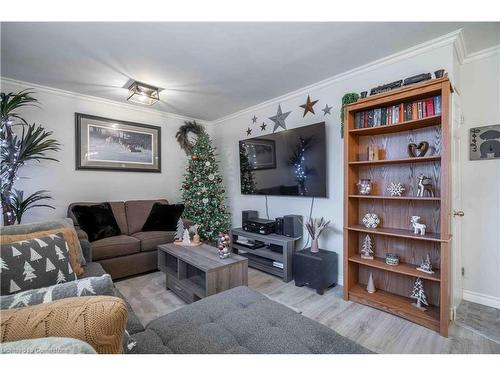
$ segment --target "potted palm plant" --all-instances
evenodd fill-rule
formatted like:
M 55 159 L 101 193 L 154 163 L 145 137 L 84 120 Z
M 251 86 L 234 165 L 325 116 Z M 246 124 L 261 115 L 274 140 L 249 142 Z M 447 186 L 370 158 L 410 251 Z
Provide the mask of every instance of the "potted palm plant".
M 33 92 L 26 90 L 16 93 L 0 93 L 1 100 L 0 105 L 1 124 L 0 133 L 0 169 L 1 179 L 0 194 L 2 211 L 3 225 L 10 225 L 21 222 L 22 217 L 25 212 L 34 207 L 54 207 L 40 202 L 51 198 L 46 190 L 39 190 L 25 197 L 23 190 L 14 189 L 14 184 L 19 178 L 19 169 L 26 164 L 34 161 L 39 162 L 43 160 L 59 161 L 46 154 L 51 151 L 59 151 L 60 143 L 56 140 L 51 138 L 53 132 L 45 130 L 41 125 L 30 124 L 18 113 L 19 109 L 28 106 L 37 106 L 38 100 L 32 96 Z

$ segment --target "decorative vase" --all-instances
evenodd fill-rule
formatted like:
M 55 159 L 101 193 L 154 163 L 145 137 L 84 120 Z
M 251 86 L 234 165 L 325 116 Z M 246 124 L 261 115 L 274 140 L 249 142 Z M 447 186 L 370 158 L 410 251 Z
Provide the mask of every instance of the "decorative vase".
M 319 252 L 318 239 L 314 239 L 312 240 L 311 249 L 311 253 L 317 253 Z
M 358 193 L 361 195 L 370 195 L 372 190 L 372 183 L 370 179 L 360 179 L 358 183 L 357 182 Z

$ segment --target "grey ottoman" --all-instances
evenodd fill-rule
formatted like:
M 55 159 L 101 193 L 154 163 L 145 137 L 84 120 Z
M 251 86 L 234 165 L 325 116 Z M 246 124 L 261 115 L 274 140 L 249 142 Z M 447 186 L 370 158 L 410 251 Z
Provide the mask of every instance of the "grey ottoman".
M 320 353 L 342 354 L 361 353 L 371 353 L 367 349 L 338 334 L 334 331 L 276 302 L 270 300 L 263 295 L 247 287 L 241 286 L 201 300 L 157 319 L 148 324 L 145 331 L 132 335 L 137 344 L 132 353 L 173 353 L 206 354 L 243 353 L 280 354 L 295 353 L 299 354 Z

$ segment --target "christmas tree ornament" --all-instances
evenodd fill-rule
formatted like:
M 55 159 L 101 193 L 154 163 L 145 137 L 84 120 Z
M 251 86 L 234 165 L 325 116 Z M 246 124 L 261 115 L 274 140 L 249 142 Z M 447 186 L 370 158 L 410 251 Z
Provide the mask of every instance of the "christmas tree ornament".
M 420 233 L 421 236 L 425 235 L 426 231 L 426 225 L 419 222 L 421 218 L 422 217 L 416 216 L 412 216 L 410 220 L 410 222 L 412 225 L 414 230 L 414 234 L 416 235 Z
M 304 109 L 303 118 L 309 112 L 313 114 L 315 114 L 313 107 L 319 100 L 311 101 L 309 94 L 308 96 L 305 104 L 299 106 Z
M 209 167 L 211 165 L 210 161 L 206 161 L 205 166 Z
M 422 261 L 421 265 L 416 269 L 418 270 L 425 273 L 429 274 L 433 274 L 435 273 L 432 269 L 432 265 L 430 260 L 430 256 L 428 253 L 425 258 L 422 259 Z
M 377 215 L 377 214 L 372 213 L 368 213 L 366 214 L 365 214 L 362 220 L 363 224 L 368 228 L 376 228 L 380 224 L 380 220 Z
M 206 204 L 209 202 L 209 199 L 207 198 L 203 198 L 202 201 L 205 205 Z
M 414 284 L 413 290 L 411 294 L 410 298 L 416 299 L 416 303 L 412 303 L 412 307 L 413 306 L 422 311 L 426 311 L 427 309 L 421 305 L 423 304 L 427 306 L 428 306 L 428 301 L 427 303 L 425 292 L 423 288 L 423 284 L 421 279 L 417 278 Z
M 328 105 L 327 103 L 325 106 L 326 107 L 321 110 L 324 112 L 324 116 L 328 115 L 326 114 L 331 114 L 331 110 L 333 107 Z
M 269 118 L 270 120 L 274 122 L 273 134 L 279 127 L 280 127 L 284 129 L 284 130 L 288 129 L 286 127 L 285 120 L 291 112 L 292 111 L 289 111 L 285 113 L 283 113 L 280 104 L 278 107 L 277 113 L 276 115 Z
M 373 260 L 374 258 L 372 254 L 373 254 L 373 246 L 371 237 L 368 235 L 366 235 L 363 241 L 363 242 L 361 250 L 361 258 L 364 259 L 368 259 Z
M 214 174 L 209 174 L 208 177 L 209 180 L 212 181 L 216 178 L 215 177 Z
M 226 233 L 219 233 L 217 243 L 218 241 L 217 249 L 218 247 L 218 254 L 221 259 L 225 259 L 229 257 L 230 255 L 230 249 L 229 251 L 230 243 L 230 238 L 228 234 Z
M 357 185 L 358 193 L 361 195 L 370 195 L 372 191 L 373 185 L 371 181 L 371 179 L 360 179 L 356 185 Z
M 397 183 L 391 182 L 389 187 L 387 189 L 391 196 L 402 196 L 402 194 L 405 190 L 405 188 L 401 183 Z
M 199 158 L 195 155 L 192 155 L 191 158 L 192 160 L 196 160 Z
M 372 272 L 370 272 L 369 278 L 368 280 L 367 287 L 366 289 L 368 293 L 372 294 L 376 292 L 376 290 L 374 284 Z

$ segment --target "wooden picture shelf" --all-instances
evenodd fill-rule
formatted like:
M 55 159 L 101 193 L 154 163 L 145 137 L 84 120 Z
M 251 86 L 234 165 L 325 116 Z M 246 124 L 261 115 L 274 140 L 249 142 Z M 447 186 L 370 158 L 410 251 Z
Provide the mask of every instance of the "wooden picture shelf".
M 450 200 L 451 137 L 449 128 L 451 87 L 449 79 L 445 77 L 409 86 L 363 99 L 345 107 L 344 177 L 344 298 L 388 312 L 429 328 L 447 337 L 450 317 L 449 303 L 450 247 Z M 367 127 L 355 128 L 356 113 L 428 99 L 441 96 L 441 112 L 435 115 L 390 125 Z M 411 291 L 416 278 L 422 278 L 429 305 L 425 312 L 412 306 Z M 423 174 L 430 177 L 435 196 L 417 197 L 417 177 Z M 418 144 L 423 141 L 429 142 L 430 150 L 424 157 L 408 157 L 408 143 Z M 359 255 L 363 239 L 368 235 L 372 239 L 374 260 L 364 259 Z M 365 228 L 361 220 L 366 213 L 376 213 L 382 221 L 378 228 Z M 414 234 L 410 224 L 410 218 L 415 215 L 421 217 L 421 222 L 427 226 L 425 235 Z M 372 195 L 359 195 L 356 184 L 361 179 L 370 179 L 373 184 Z M 383 160 L 368 161 L 367 149 L 373 143 L 383 150 Z M 402 196 L 388 196 L 387 189 L 391 181 L 406 186 Z M 434 274 L 428 274 L 417 270 L 422 258 L 431 256 Z M 401 258 L 398 266 L 390 266 L 385 263 L 385 253 L 395 253 Z M 370 274 L 372 274 L 377 291 L 371 294 L 366 291 L 366 284 Z

